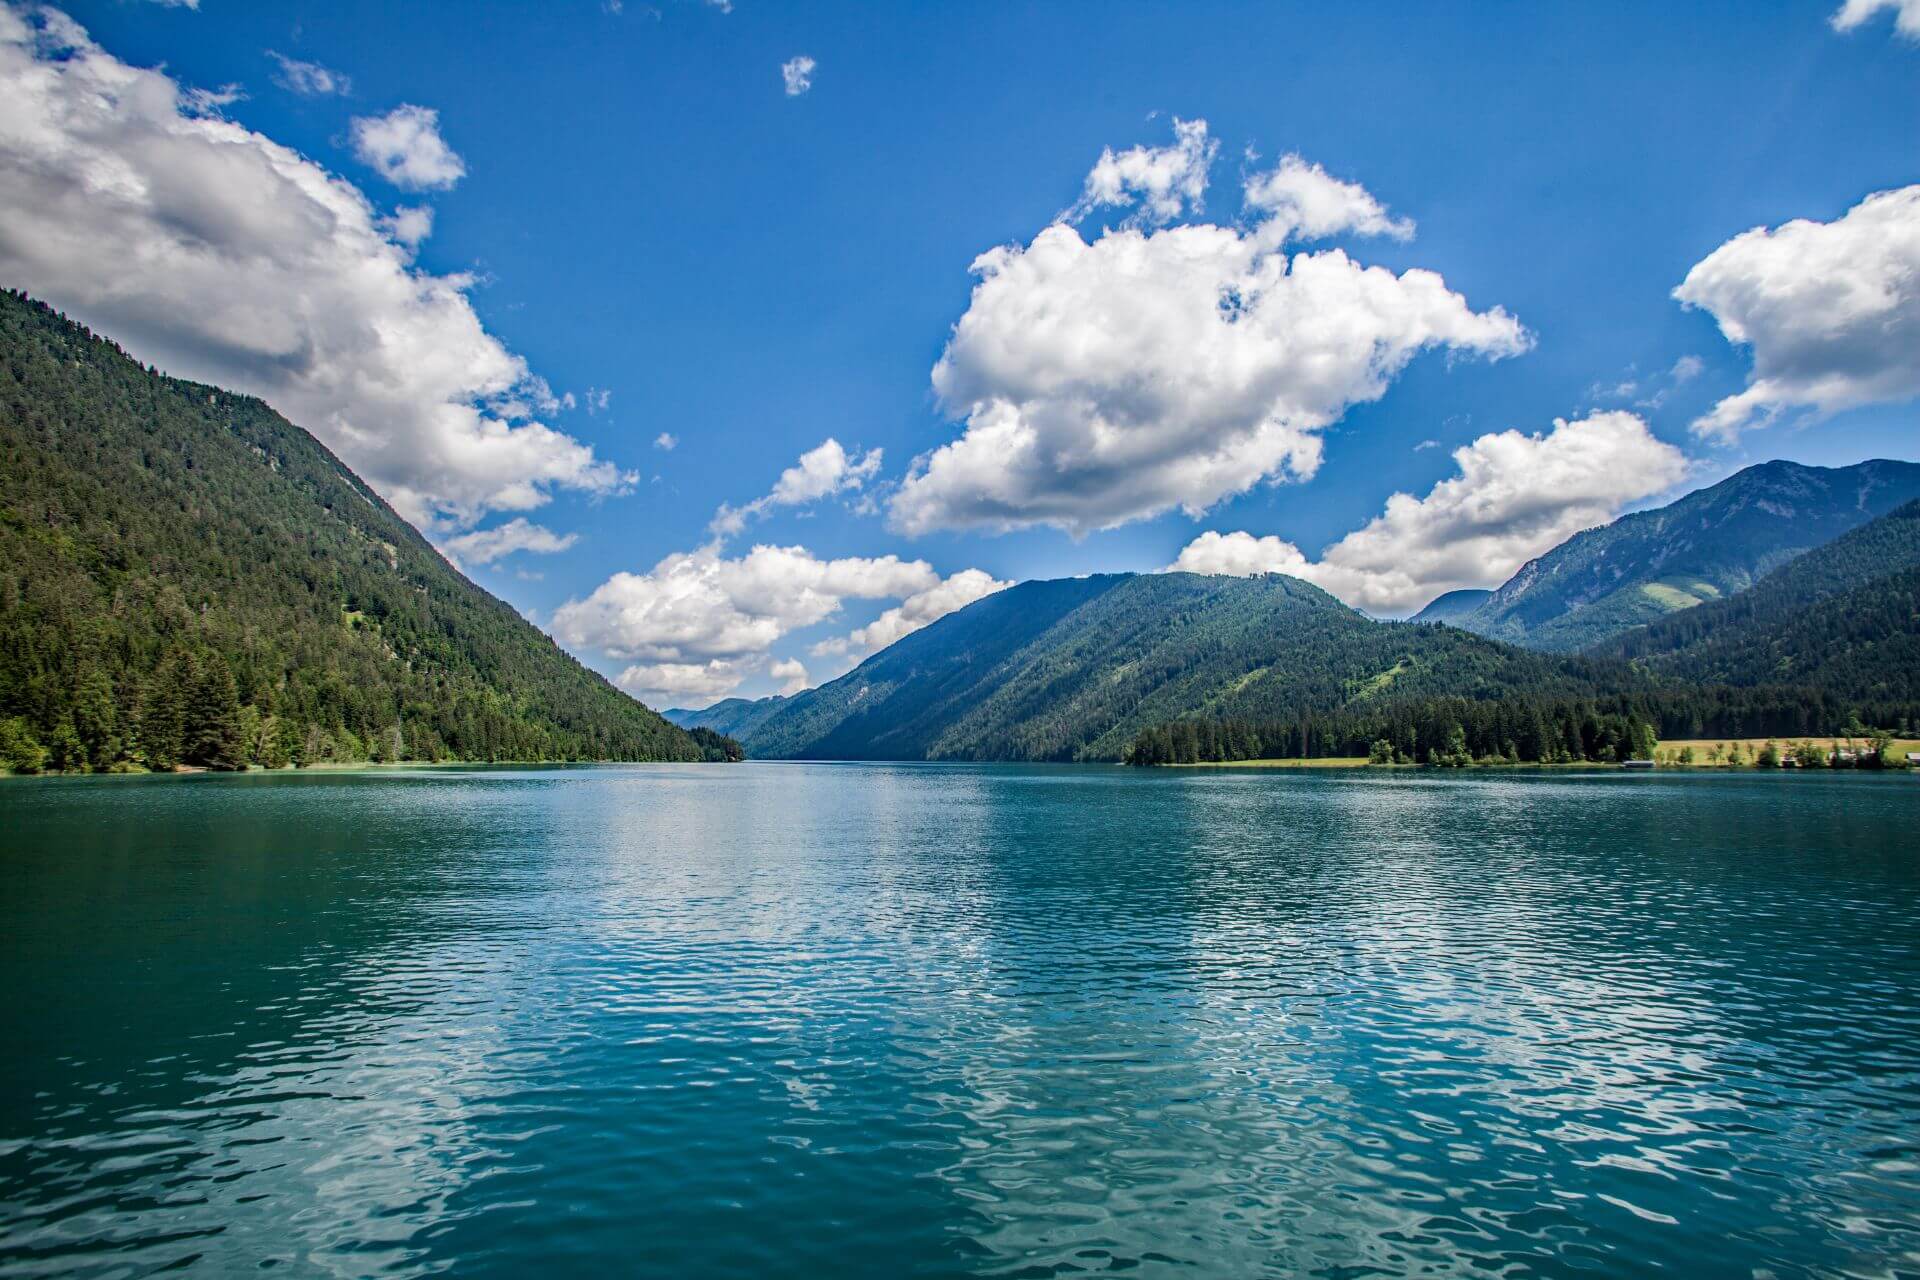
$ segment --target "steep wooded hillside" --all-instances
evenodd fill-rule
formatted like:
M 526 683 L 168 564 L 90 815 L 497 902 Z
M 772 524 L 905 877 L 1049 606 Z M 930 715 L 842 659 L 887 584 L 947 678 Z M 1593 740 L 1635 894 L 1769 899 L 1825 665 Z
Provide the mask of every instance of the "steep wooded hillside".
M 1822 545 L 1920 495 L 1920 464 L 1880 460 L 1834 469 L 1777 461 L 1756 465 L 1660 509 L 1629 514 L 1608 525 L 1581 533 L 1525 566 L 1474 611 L 1451 619 L 1453 624 L 1495 638 L 1547 651 L 1577 651 L 1677 612 L 1739 592 L 1801 553 Z
M 1920 501 L 1915 501 L 1791 561 L 1742 593 L 1671 617 L 1608 642 L 1596 652 L 1635 660 L 1665 679 L 1743 686 L 1771 684 L 1804 686 L 1841 697 L 1875 701 L 1920 700 Z
M 0 296 L 0 749 L 15 767 L 108 768 L 126 764 L 235 766 L 329 759 L 697 760 L 725 754 L 725 744 L 697 741 L 583 667 L 507 605 L 470 582 L 311 436 L 257 400 L 159 374 L 47 308 L 9 291 Z

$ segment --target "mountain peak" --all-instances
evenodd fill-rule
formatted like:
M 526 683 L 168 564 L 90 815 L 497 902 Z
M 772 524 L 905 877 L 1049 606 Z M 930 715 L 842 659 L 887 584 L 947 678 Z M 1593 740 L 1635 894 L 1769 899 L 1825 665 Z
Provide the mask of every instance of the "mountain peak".
M 1879 459 L 1834 469 L 1780 460 L 1753 465 L 1663 507 L 1629 514 L 1608 525 L 1582 532 L 1528 563 L 1475 609 L 1456 618 L 1454 624 L 1496 638 L 1549 650 L 1577 650 L 1682 609 L 1744 589 L 1776 567 L 1920 495 L 1920 464 Z

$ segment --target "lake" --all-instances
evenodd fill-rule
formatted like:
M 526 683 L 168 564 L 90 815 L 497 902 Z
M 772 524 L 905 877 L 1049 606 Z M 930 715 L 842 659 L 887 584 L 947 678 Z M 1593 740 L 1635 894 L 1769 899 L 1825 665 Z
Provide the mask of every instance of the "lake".
M 0 1275 L 139 1275 L 190 1264 L 203 1273 L 716 1276 L 1433 1275 L 1895 1276 L 1920 1270 L 1920 777 L 1715 774 L 1139 771 L 1118 768 L 746 764 L 0 781 Z

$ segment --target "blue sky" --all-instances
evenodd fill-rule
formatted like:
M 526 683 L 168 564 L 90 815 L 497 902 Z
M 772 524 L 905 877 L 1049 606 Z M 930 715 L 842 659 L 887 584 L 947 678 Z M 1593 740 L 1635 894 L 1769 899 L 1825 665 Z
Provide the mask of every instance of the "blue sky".
M 397 278 L 445 281 L 440 313 L 475 353 L 420 395 L 482 403 L 501 430 L 542 429 L 471 462 L 457 433 L 432 446 L 368 434 L 418 431 L 422 410 L 361 405 L 362 367 L 297 378 L 233 337 L 258 317 L 182 341 L 165 303 L 197 316 L 215 271 L 156 272 L 131 299 L 97 257 L 59 246 L 49 168 L 81 154 L 76 135 L 18 141 L 0 187 L 16 230 L 0 237 L 0 273 L 180 372 L 260 391 L 365 472 L 474 576 L 650 702 L 694 702 L 833 677 L 874 644 L 1002 581 L 1186 563 L 1220 572 L 1292 567 L 1376 613 L 1404 613 L 1438 588 L 1490 584 L 1568 532 L 1771 457 L 1830 465 L 1919 454 L 1915 200 L 1849 216 L 1866 197 L 1920 184 L 1920 41 L 1920 4 L 1821 3 L 1496 6 L 710 4 L 376 5 L 103 0 L 64 7 L 91 39 L 96 75 L 140 68 L 177 87 L 239 94 L 87 125 L 86 144 L 142 166 L 162 134 L 187 146 L 277 144 L 363 193 L 374 218 L 430 207 L 431 231 L 394 261 Z M 1349 255 L 1352 265 L 1437 274 L 1442 301 L 1367 300 L 1373 357 L 1322 386 L 1296 347 L 1342 325 L 1368 286 L 1358 274 L 1265 306 L 1266 339 L 1153 331 L 1191 281 L 1165 280 L 1180 229 L 1222 227 L 1208 251 L 1287 273 L 1287 255 Z M 209 174 L 175 212 L 132 211 L 88 233 L 119 250 L 194 218 L 196 246 L 236 225 L 232 262 L 285 253 L 312 267 L 281 186 Z M 306 311 L 364 328 L 380 305 L 283 268 L 263 278 L 292 296 L 270 329 Z M 77 36 L 13 9 L 38 43 L 5 65 L 18 77 L 74 63 Z M 549 531 L 544 543 L 480 564 L 474 534 L 519 519 Z M 1205 191 L 1163 217 L 1126 177 L 1155 167 Z M 1080 202 L 1068 231 L 1088 248 L 1049 277 L 1036 238 Z M 1697 276 L 1687 308 L 1673 292 L 1735 236 L 1801 219 L 1824 227 L 1732 247 Z M 1103 425 L 1128 442 L 1112 466 L 1060 462 Z M 1273 230 L 1315 198 L 1346 200 L 1325 233 Z M 1001 412 L 1041 441 L 1028 464 L 998 455 Z M 841 451 L 787 486 L 781 472 L 831 438 Z M 711 542 L 715 510 L 755 502 L 734 535 Z M 1282 171 L 1277 206 L 1257 207 L 1242 186 Z M 1177 156 L 1175 121 L 1205 122 L 1204 146 Z M 1010 245 L 991 298 L 973 261 Z M 1085 201 L 1104 151 L 1117 202 Z M 806 91 L 788 94 L 782 64 L 812 58 Z M 971 435 L 980 447 L 933 463 L 914 460 Z M 1762 361 L 1772 389 L 1712 414 L 1748 388 Z M 952 380 L 937 395 L 932 372 L 952 341 Z M 48 88 L 48 130 L 76 128 Z M 1715 322 L 1732 316 L 1753 341 L 1732 346 Z M 1834 315 L 1833 291 L 1880 300 Z M 1213 448 L 1234 454 L 1222 473 L 1193 464 Z M 759 544 L 805 555 L 747 563 Z M 333 72 L 325 85 L 269 54 Z M 1381 522 L 1392 493 L 1413 505 Z

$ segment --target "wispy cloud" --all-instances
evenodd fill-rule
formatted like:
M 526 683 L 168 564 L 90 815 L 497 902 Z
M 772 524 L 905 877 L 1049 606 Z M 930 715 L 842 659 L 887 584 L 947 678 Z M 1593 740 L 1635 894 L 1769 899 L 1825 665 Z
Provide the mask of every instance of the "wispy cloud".
M 800 456 L 796 464 L 785 469 L 769 493 L 740 507 L 722 504 L 709 526 L 718 538 L 740 534 L 749 520 L 777 507 L 805 506 L 834 495 L 859 489 L 878 472 L 884 454 L 876 447 L 856 459 L 835 439 L 831 438 Z
M 499 526 L 477 530 L 446 539 L 442 545 L 460 561 L 481 565 L 490 564 L 514 553 L 552 554 L 567 550 L 577 543 L 578 534 L 559 534 L 545 527 L 518 517 Z
M 273 79 L 282 87 L 300 96 L 344 96 L 350 94 L 352 87 L 350 78 L 345 74 L 316 63 L 287 57 L 270 49 L 266 54 L 279 65 Z
M 817 66 L 815 59 L 804 54 L 785 61 L 780 68 L 786 95 L 791 97 L 804 94 L 812 88 L 812 78 Z

